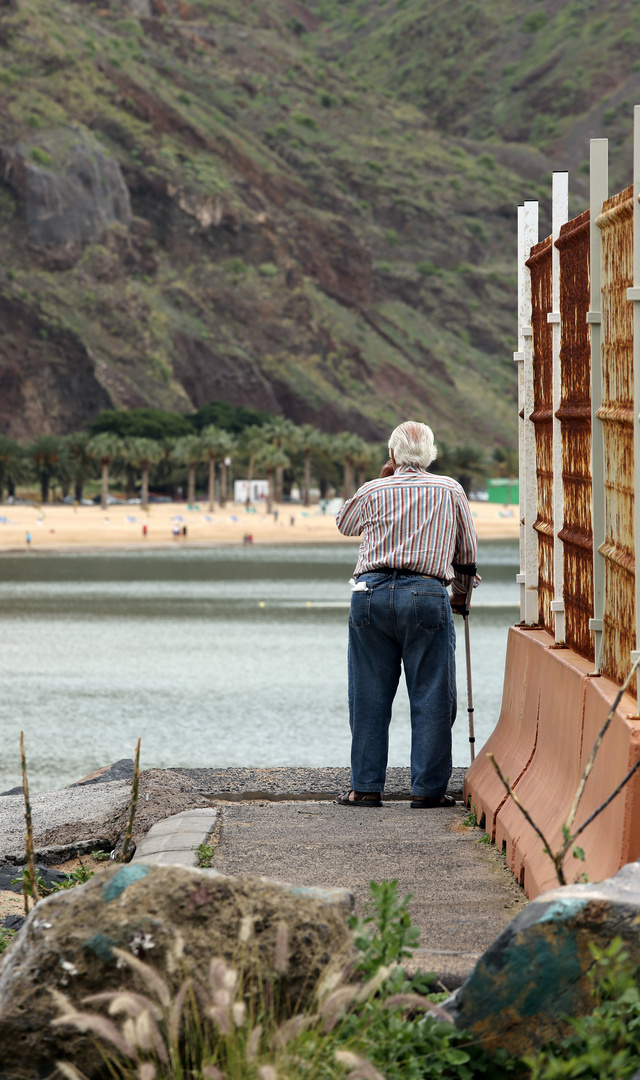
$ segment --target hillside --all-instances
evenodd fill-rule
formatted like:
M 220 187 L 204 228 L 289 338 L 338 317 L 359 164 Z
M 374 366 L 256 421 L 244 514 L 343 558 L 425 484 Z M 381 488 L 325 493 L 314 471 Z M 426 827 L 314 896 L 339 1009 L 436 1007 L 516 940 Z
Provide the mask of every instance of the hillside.
M 590 138 L 609 137 L 612 192 L 628 185 L 632 158 L 632 107 L 640 101 L 640 10 L 634 0 L 472 0 L 319 0 L 319 11 L 330 43 L 322 51 L 366 86 L 382 88 L 422 109 L 439 131 L 464 141 L 491 141 L 497 160 L 524 175 L 536 176 L 544 153 L 550 167 L 573 170 L 574 196 L 586 198 Z
M 518 2 L 443 3 L 412 0 L 303 4 L 295 0 L 220 0 L 0 0 L 0 412 L 0 432 L 19 437 L 76 430 L 104 408 L 148 405 L 187 413 L 216 398 L 275 412 L 335 432 L 349 428 L 372 440 L 408 414 L 426 417 L 444 440 L 510 445 L 515 439 L 515 375 L 511 359 L 515 324 L 515 207 L 524 197 L 549 199 L 543 177 L 571 143 L 576 166 L 584 159 L 579 130 L 610 89 L 611 73 L 577 116 L 558 106 L 556 93 L 548 114 L 557 127 L 525 143 L 537 107 L 526 90 L 531 68 L 551 46 L 564 7 L 603 13 L 602 3 L 537 3 L 534 12 L 547 17 L 535 32 L 522 29 L 526 6 Z M 554 49 L 555 72 L 566 72 L 569 57 Z M 507 92 L 516 80 L 508 65 L 516 64 L 525 89 Z M 610 5 L 612 25 L 628 5 Z M 546 88 L 554 86 L 552 68 L 539 78 Z

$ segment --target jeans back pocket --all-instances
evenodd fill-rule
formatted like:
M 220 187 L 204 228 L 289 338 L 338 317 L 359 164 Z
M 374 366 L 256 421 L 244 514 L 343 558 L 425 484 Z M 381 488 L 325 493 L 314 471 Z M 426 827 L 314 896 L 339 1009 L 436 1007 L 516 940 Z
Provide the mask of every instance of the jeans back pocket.
M 349 616 L 349 625 L 356 629 L 364 628 L 370 625 L 370 611 L 372 590 L 368 589 L 365 591 L 352 592 Z
M 420 629 L 433 632 L 444 629 L 446 621 L 446 611 L 447 595 L 443 589 L 432 589 L 413 590 L 413 596 L 416 622 L 416 626 Z

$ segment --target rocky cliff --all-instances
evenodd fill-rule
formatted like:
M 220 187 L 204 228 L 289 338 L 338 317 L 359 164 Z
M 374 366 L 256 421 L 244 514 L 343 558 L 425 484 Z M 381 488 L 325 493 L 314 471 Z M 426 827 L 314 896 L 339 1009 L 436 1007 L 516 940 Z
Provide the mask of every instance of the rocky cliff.
M 511 360 L 515 325 L 515 205 L 525 197 L 536 197 L 550 160 L 547 148 L 487 151 L 487 143 L 447 133 L 445 122 L 391 83 L 364 77 L 361 42 L 378 25 L 373 19 L 348 34 L 330 10 L 292 0 L 225 3 L 210 0 L 0 0 L 0 432 L 18 436 L 75 430 L 103 408 L 149 405 L 186 412 L 216 398 L 285 414 L 335 432 L 348 428 L 375 439 L 406 414 L 429 419 L 441 438 L 509 445 L 515 438 L 515 377 Z

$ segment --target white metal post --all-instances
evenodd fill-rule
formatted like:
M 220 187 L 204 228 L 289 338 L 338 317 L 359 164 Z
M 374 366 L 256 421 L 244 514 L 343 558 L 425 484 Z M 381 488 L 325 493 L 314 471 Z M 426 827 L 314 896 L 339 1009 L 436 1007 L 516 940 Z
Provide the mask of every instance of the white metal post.
M 638 200 L 640 195 L 640 106 L 634 107 L 633 218 L 633 286 L 627 290 L 627 297 L 634 305 L 633 385 L 634 399 L 634 417 L 633 421 L 634 443 L 634 530 L 635 552 L 635 598 L 636 648 L 631 655 L 632 662 L 636 659 L 640 650 L 640 458 L 640 205 Z
M 602 234 L 596 223 L 608 194 L 608 139 L 595 139 L 590 141 L 590 309 L 587 314 L 587 321 L 591 329 L 591 451 L 594 594 L 593 617 L 589 621 L 589 629 L 594 633 L 595 671 L 599 673 L 601 666 L 602 639 L 605 596 L 605 561 L 601 549 L 605 539 L 604 437 L 602 423 L 597 414 L 602 404 L 602 307 L 601 284 Z
M 562 226 L 568 221 L 568 172 L 553 172 L 552 188 L 552 311 L 547 314 L 547 322 L 552 324 L 552 409 L 553 413 L 552 430 L 554 547 L 554 597 L 550 607 L 554 615 L 555 643 L 563 643 L 565 635 L 563 542 L 558 536 L 564 525 L 564 500 L 562 470 L 562 444 L 561 423 L 556 414 L 560 407 L 562 386 L 560 360 L 561 330 L 560 295 L 560 252 L 555 245 Z
M 533 353 L 531 281 L 530 271 L 524 265 L 529 256 L 531 247 L 538 242 L 538 202 L 531 201 L 524 204 L 523 240 L 524 244 L 523 314 L 522 333 L 524 357 L 524 465 L 525 502 L 524 511 L 525 599 L 525 625 L 532 625 L 538 622 L 538 539 L 534 527 L 537 516 L 537 481 L 535 429 L 530 417 L 534 409 Z
M 525 622 L 526 575 L 525 570 L 525 465 L 524 442 L 524 421 L 520 414 L 524 407 L 524 340 L 522 334 L 524 314 L 524 279 L 525 275 L 524 226 L 524 205 L 519 205 L 517 217 L 517 277 L 518 299 L 517 326 L 517 350 L 513 355 L 513 360 L 518 364 L 518 450 L 519 472 L 519 558 L 520 572 L 515 578 L 520 587 L 520 621 Z

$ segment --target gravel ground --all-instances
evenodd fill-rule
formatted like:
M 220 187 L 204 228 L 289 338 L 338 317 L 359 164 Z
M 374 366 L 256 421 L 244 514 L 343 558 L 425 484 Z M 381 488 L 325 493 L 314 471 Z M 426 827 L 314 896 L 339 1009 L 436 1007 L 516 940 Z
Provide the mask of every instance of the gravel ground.
M 293 768 L 276 767 L 264 769 L 241 769 L 237 768 L 219 769 L 166 769 L 166 775 L 180 776 L 195 789 L 210 795 L 239 794 L 246 798 L 270 796 L 283 797 L 290 795 L 327 795 L 334 796 L 348 789 L 350 776 L 348 768 Z M 388 770 L 385 794 L 386 799 L 402 798 L 407 800 L 410 795 L 410 770 L 406 768 L 393 768 Z M 447 790 L 458 798 L 462 798 L 462 787 L 465 768 L 455 768 L 452 773 L 451 781 Z
M 156 822 L 177 813 L 210 805 L 211 800 L 236 801 L 251 799 L 278 801 L 288 798 L 332 798 L 349 787 L 349 770 L 344 768 L 278 768 L 265 769 L 154 769 L 143 771 L 140 776 L 140 792 L 134 828 L 134 841 L 139 841 Z M 101 842 L 106 847 L 115 847 L 126 826 L 131 787 L 129 780 L 116 779 L 109 782 L 92 783 L 81 787 L 74 786 L 31 796 L 36 850 L 73 845 L 83 841 Z M 0 796 L 0 864 L 20 862 L 24 851 L 24 823 L 22 794 Z M 407 799 L 410 794 L 409 769 L 389 769 L 385 796 L 389 799 Z M 461 799 L 464 769 L 454 769 L 448 792 Z M 69 857 L 71 852 L 48 852 L 42 861 L 53 864 Z
M 341 887 L 354 891 L 357 913 L 362 913 L 368 898 L 370 880 L 397 880 L 400 895 L 412 894 L 410 909 L 412 920 L 421 929 L 420 949 L 412 964 L 437 973 L 448 989 L 460 984 L 481 954 L 526 903 L 526 897 L 495 848 L 478 843 L 482 830 L 464 827 L 465 807 L 413 811 L 404 800 L 389 801 L 382 809 L 346 808 L 327 802 L 274 802 L 252 800 L 237 804 L 221 804 L 212 865 L 224 874 L 262 876 L 306 886 Z

